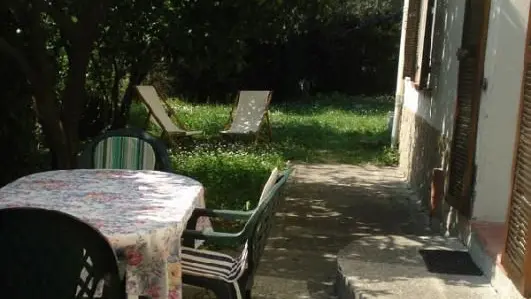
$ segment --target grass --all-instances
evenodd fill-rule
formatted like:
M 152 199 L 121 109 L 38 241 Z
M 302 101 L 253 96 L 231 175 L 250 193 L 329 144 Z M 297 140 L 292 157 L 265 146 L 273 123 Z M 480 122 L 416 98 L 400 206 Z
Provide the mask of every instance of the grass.
M 392 99 L 386 96 L 378 97 L 349 97 L 337 94 L 319 95 L 305 101 L 294 101 L 287 104 L 277 104 L 270 107 L 273 136 L 273 142 L 257 144 L 246 142 L 228 142 L 221 139 L 219 133 L 227 123 L 231 105 L 191 104 L 177 100 L 171 101 L 170 106 L 188 128 L 195 130 L 203 130 L 205 134 L 187 141 L 175 148 L 171 148 L 171 158 L 176 172 L 196 179 L 205 186 L 208 206 L 213 208 L 234 209 L 248 209 L 254 206 L 259 196 L 262 186 L 274 166 L 282 166 L 286 160 L 300 161 L 311 163 L 333 163 L 393 165 L 398 161 L 396 152 L 388 148 L 387 114 L 393 107 Z M 147 113 L 141 105 L 133 105 L 130 124 L 139 126 L 143 124 Z M 151 124 L 150 129 L 154 134 L 160 134 L 160 129 Z

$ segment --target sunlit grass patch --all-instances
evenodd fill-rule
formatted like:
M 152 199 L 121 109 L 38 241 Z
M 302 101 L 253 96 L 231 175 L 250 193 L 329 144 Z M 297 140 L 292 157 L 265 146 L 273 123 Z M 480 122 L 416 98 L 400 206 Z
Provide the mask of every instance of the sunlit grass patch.
M 316 96 L 304 102 L 294 101 L 287 103 L 276 103 L 270 107 L 273 136 L 273 142 L 256 144 L 249 142 L 228 142 L 220 137 L 219 132 L 228 124 L 231 105 L 193 104 L 178 100 L 169 101 L 169 105 L 174 117 L 179 119 L 188 129 L 204 131 L 204 135 L 198 136 L 171 149 L 171 159 L 176 172 L 198 179 L 206 187 L 206 199 L 210 207 L 232 209 L 241 209 L 255 205 L 263 185 L 273 167 L 282 165 L 285 161 L 290 160 L 312 163 L 336 163 L 392 165 L 397 162 L 397 154 L 387 146 L 389 139 L 389 133 L 387 129 L 388 113 L 393 107 L 393 101 L 389 96 L 375 97 L 350 97 L 337 94 Z M 141 127 L 145 122 L 147 112 L 142 106 L 136 103 L 132 109 L 131 124 Z M 155 134 L 160 134 L 160 129 L 150 123 L 150 130 Z

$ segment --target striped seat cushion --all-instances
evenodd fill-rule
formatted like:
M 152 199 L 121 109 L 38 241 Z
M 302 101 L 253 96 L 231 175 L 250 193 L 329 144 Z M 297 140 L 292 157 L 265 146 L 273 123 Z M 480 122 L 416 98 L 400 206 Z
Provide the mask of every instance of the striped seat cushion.
M 212 251 L 197 249 L 186 247 L 182 247 L 182 272 L 186 275 L 198 276 L 221 280 L 232 284 L 236 291 L 238 299 L 241 298 L 241 294 L 238 283 L 238 279 L 242 276 L 247 264 L 247 245 L 246 243 L 242 253 L 239 257 L 235 258 L 228 255 Z
M 94 168 L 104 168 L 141 170 L 155 170 L 156 158 L 155 152 L 150 144 L 140 139 L 133 137 L 116 136 L 107 138 L 98 143 L 95 148 L 94 157 Z

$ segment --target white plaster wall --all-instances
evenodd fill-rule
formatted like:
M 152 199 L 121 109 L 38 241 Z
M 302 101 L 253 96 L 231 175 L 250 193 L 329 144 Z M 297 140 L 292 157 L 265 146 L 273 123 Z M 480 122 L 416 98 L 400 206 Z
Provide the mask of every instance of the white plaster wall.
M 488 89 L 482 95 L 479 115 L 476 157 L 477 171 L 474 202 L 473 217 L 486 221 L 505 221 L 510 193 L 514 145 L 516 136 L 518 112 L 520 101 L 521 85 L 526 32 L 529 12 L 530 0 L 492 0 L 489 25 L 484 74 L 488 81 Z
M 455 54 L 461 43 L 464 15 L 465 1 L 461 0 L 437 0 L 436 12 L 439 31 L 442 38 L 436 39 L 432 45 L 434 58 L 431 61 L 437 65 L 438 71 L 434 78 L 434 87 L 432 92 L 418 92 L 406 79 L 404 94 L 404 108 L 414 112 L 423 118 L 432 126 L 442 132 L 443 135 L 447 136 L 451 135 L 453 127 L 453 115 L 455 108 L 455 102 L 457 94 L 458 62 Z
M 488 89 L 482 94 L 478 124 L 478 133 L 476 149 L 476 161 L 477 167 L 473 214 L 474 219 L 486 221 L 505 221 L 511 187 L 512 167 L 520 99 L 525 39 L 531 0 L 491 0 L 491 6 L 488 37 L 484 69 L 484 75 L 488 81 Z M 461 44 L 462 30 L 464 16 L 465 0 L 437 0 L 437 8 L 444 33 L 442 38 L 433 45 L 435 62 L 439 64 L 435 80 L 435 87 L 431 93 L 417 91 L 406 78 L 404 92 L 404 108 L 413 112 L 424 119 L 445 136 L 451 137 L 453 129 L 453 117 L 457 95 L 458 63 L 455 53 Z

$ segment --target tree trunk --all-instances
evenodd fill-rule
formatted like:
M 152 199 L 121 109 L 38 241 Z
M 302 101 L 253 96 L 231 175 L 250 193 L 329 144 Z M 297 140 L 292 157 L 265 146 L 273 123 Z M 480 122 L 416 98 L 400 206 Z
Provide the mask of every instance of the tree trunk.
M 72 168 L 69 149 L 67 140 L 63 125 L 60 119 L 59 107 L 51 89 L 48 91 L 41 89 L 44 87 L 40 87 L 41 90 L 35 92 L 35 101 L 37 113 L 47 144 L 50 149 L 52 156 L 52 167 L 56 169 L 68 169 Z
M 77 161 L 77 155 L 79 151 L 79 125 L 83 109 L 86 103 L 86 96 L 85 85 L 87 68 L 90 56 L 91 46 L 83 43 L 69 54 L 69 70 L 62 98 L 62 108 L 61 118 L 64 124 L 64 130 L 67 142 L 70 164 L 72 168 L 76 167 Z
M 124 72 L 120 71 L 116 61 L 114 61 L 113 66 L 114 71 L 113 78 L 113 83 L 111 91 L 111 107 L 112 107 L 111 111 L 113 114 L 113 116 L 116 115 L 116 110 L 117 112 L 120 108 L 119 102 L 120 92 L 120 84 L 124 76 Z M 114 120 L 113 123 L 114 125 Z
M 60 10 L 44 1 L 32 1 L 28 12 L 24 7 L 24 13 L 28 13 L 27 24 L 30 28 L 31 33 L 28 46 L 29 57 L 24 57 L 25 51 L 13 47 L 0 37 L 0 49 L 14 57 L 25 72 L 34 90 L 34 96 L 36 109 L 46 140 L 56 162 L 54 166 L 60 169 L 70 169 L 76 166 L 79 143 L 79 123 L 86 99 L 85 85 L 87 68 L 94 41 L 98 35 L 98 25 L 104 17 L 107 0 L 92 1 L 92 2 L 78 19 L 78 23 L 74 23 L 71 18 Z M 61 102 L 55 95 L 55 83 L 58 78 L 57 71 L 48 52 L 47 47 L 51 31 L 44 25 L 43 18 L 44 13 L 51 17 L 60 30 L 61 35 L 70 46 L 66 47 L 69 64 L 68 76 L 65 83 L 65 88 L 61 97 Z M 12 9 L 17 10 L 18 6 Z
M 70 157 L 70 152 L 68 151 L 68 147 L 66 143 L 66 137 L 64 131 L 60 122 L 50 124 L 46 124 L 45 121 L 41 121 L 42 128 L 48 148 L 50 149 L 51 159 L 51 169 L 71 169 L 72 167 Z
M 134 90 L 135 86 L 141 83 L 146 77 L 148 73 L 149 68 L 145 68 L 141 70 L 137 63 L 131 67 L 131 71 L 130 78 L 128 85 L 124 94 L 120 108 L 115 110 L 115 115 L 114 115 L 112 128 L 117 129 L 122 128 L 126 126 L 128 120 L 134 94 Z

